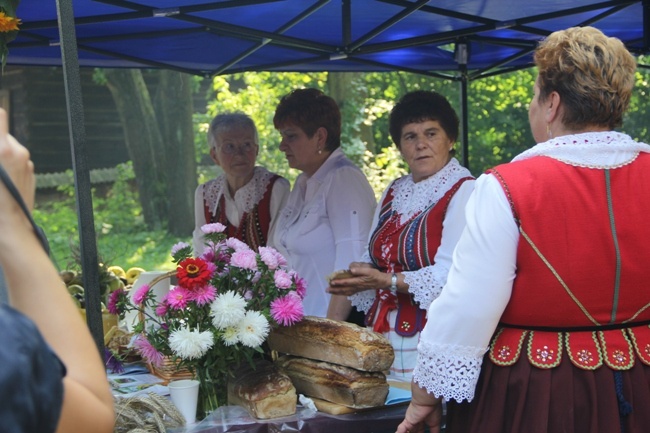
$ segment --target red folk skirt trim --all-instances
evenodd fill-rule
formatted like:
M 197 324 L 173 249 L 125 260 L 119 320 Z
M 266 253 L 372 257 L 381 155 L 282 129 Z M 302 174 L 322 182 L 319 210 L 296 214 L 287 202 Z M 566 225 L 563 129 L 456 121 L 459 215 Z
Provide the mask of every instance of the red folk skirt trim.
M 632 368 L 636 359 L 645 364 L 650 366 L 650 325 L 631 328 L 604 331 L 558 332 L 535 331 L 511 328 L 499 328 L 493 337 L 488 355 L 493 363 L 500 366 L 512 366 L 525 353 L 529 363 L 540 369 L 548 369 L 557 367 L 563 358 L 562 354 L 565 350 L 570 361 L 575 367 L 585 370 L 596 370 L 604 365 L 613 370 L 628 370 Z

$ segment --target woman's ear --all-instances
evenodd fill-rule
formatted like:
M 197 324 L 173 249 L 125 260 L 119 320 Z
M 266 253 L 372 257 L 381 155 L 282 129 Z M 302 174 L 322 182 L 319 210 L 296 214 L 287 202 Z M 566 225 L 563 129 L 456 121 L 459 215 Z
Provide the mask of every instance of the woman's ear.
M 561 100 L 560 95 L 556 91 L 552 91 L 548 98 L 546 102 L 547 106 L 546 119 L 546 123 L 549 124 L 551 123 L 558 117 Z
M 210 156 L 214 163 L 218 166 L 220 166 L 220 162 L 217 155 L 217 151 L 215 147 L 210 147 L 210 153 L 209 151 Z
M 326 147 L 328 135 L 327 129 L 324 127 L 319 127 L 316 132 L 318 140 L 318 145 L 319 149 L 325 149 Z

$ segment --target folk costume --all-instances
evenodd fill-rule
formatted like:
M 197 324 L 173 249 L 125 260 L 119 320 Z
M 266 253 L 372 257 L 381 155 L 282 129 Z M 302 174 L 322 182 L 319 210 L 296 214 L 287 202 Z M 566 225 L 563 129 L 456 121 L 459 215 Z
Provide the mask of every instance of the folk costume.
M 512 433 L 516 432 L 631 433 L 646 431 L 650 421 L 650 291 L 645 289 L 650 276 L 647 263 L 650 258 L 650 227 L 647 223 L 650 191 L 650 147 L 613 131 L 562 136 L 538 145 L 516 157 L 512 163 L 495 167 L 477 180 L 475 193 L 467 207 L 467 229 L 458 243 L 454 265 L 442 294 L 429 310 L 430 320 L 422 333 L 414 380 L 433 394 L 448 398 L 446 432 Z
M 261 246 L 266 246 L 269 239 L 269 234 L 276 221 L 276 216 L 286 201 L 290 187 L 287 180 L 259 166 L 254 169 L 253 178 L 244 186 L 237 190 L 233 198 L 229 191 L 226 176 L 222 175 L 203 184 L 198 187 L 195 194 L 195 227 L 193 239 L 195 252 L 200 253 L 204 248 L 204 238 L 201 228 L 204 224 L 213 223 L 222 223 L 226 228 L 225 233 L 230 237 L 234 237 L 244 242 L 255 251 Z
M 426 310 L 433 300 L 438 297 L 445 283 L 451 262 L 452 251 L 464 227 L 464 207 L 473 189 L 474 179 L 469 171 L 452 158 L 449 163 L 433 176 L 415 184 L 410 174 L 397 179 L 385 190 L 373 223 L 374 230 L 369 239 L 368 253 L 365 259 L 383 272 L 404 274 L 405 281 L 409 286 L 409 293 L 394 293 L 385 289 L 369 290 L 358 293 L 350 297 L 353 305 L 367 313 L 366 324 L 378 332 L 385 334 L 395 349 L 395 360 L 390 371 L 391 379 L 409 381 L 416 361 L 418 337 L 426 322 Z

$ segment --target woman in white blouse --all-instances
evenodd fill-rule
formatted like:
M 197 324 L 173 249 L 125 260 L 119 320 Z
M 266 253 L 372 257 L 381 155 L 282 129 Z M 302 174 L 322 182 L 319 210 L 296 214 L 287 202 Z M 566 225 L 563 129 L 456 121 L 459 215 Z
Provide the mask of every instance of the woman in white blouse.
M 290 186 L 289 181 L 255 164 L 259 149 L 257 129 L 252 119 L 243 112 L 218 114 L 212 121 L 208 133 L 208 139 L 210 146 L 210 155 L 216 165 L 222 168 L 223 174 L 199 186 L 195 193 L 195 228 L 193 238 L 194 250 L 199 255 L 205 247 L 202 226 L 208 223 L 222 223 L 226 228 L 225 233 L 246 243 L 254 250 L 261 246 L 266 246 L 277 219 L 277 215 L 284 205 L 289 194 Z
M 339 108 L 334 100 L 319 90 L 307 88 L 295 90 L 283 97 L 276 109 L 274 117 L 274 125 L 281 135 L 280 150 L 284 152 L 289 166 L 302 172 L 296 180 L 286 205 L 280 215 L 271 245 L 280 251 L 287 259 L 290 265 L 307 282 L 307 290 L 303 303 L 305 314 L 339 320 L 347 320 L 352 310 L 349 300 L 344 296 L 332 296 L 326 292 L 328 275 L 334 271 L 346 268 L 350 262 L 360 259 L 365 247 L 376 202 L 373 190 L 362 171 L 346 157 L 340 148 L 341 120 Z
M 453 265 L 442 294 L 429 308 L 430 319 L 422 333 L 412 385 L 413 398 L 397 433 L 423 432 L 426 423 L 432 433 L 441 431 L 443 397 L 447 402 L 445 432 L 516 433 L 647 433 L 650 420 L 650 294 L 649 290 L 650 226 L 647 220 L 650 208 L 650 147 L 614 130 L 621 125 L 634 88 L 636 62 L 621 41 L 589 26 L 554 32 L 541 42 L 534 55 L 538 72 L 528 116 L 536 146 L 480 176 L 467 206 L 467 225 L 454 252 Z
M 416 361 L 416 346 L 421 331 L 426 321 L 426 310 L 434 299 L 438 297 L 447 279 L 453 250 L 465 225 L 464 207 L 473 189 L 474 177 L 454 157 L 454 144 L 458 135 L 459 123 L 457 115 L 444 96 L 432 91 L 416 91 L 404 95 L 390 113 L 390 134 L 410 170 L 410 174 L 393 181 L 384 192 L 373 221 L 373 229 L 369 242 L 368 254 L 362 262 L 350 263 L 349 268 L 355 277 L 333 280 L 329 289 L 331 293 L 351 295 L 352 304 L 367 313 L 366 322 L 376 331 L 386 335 L 395 349 L 395 360 L 390 370 L 390 379 L 409 381 Z

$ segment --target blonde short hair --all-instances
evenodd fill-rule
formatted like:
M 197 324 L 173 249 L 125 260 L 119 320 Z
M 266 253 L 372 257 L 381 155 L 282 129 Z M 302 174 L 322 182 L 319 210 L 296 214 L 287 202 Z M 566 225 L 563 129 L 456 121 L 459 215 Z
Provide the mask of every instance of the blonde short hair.
M 577 128 L 589 125 L 607 126 L 610 130 L 622 125 L 623 115 L 628 108 L 635 79 L 636 62 L 634 58 L 619 39 L 605 36 L 600 30 L 592 27 L 575 27 L 554 32 L 541 42 L 533 56 L 539 72 L 538 82 L 540 89 L 539 100 L 544 101 L 554 91 L 558 93 L 566 108 L 562 121 L 568 128 Z

